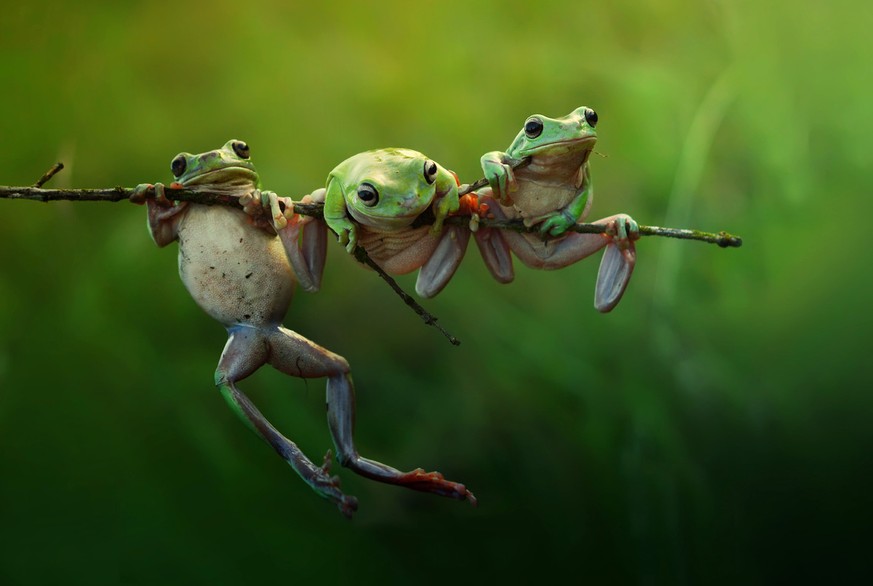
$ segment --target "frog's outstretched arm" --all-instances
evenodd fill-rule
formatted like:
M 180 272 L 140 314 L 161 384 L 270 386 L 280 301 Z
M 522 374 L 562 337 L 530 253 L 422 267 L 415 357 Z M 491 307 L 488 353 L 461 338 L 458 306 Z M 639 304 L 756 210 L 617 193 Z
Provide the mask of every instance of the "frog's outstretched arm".
M 309 460 L 294 443 L 279 432 L 237 387 L 236 383 L 246 378 L 267 362 L 279 370 L 296 377 L 309 378 L 328 377 L 328 390 L 332 385 L 343 384 L 348 378 L 348 364 L 343 358 L 324 349 L 290 330 L 277 326 L 259 328 L 239 325 L 229 329 L 230 336 L 220 359 L 215 375 L 215 383 L 228 403 L 241 419 L 260 437 L 272 446 L 277 453 L 320 495 L 335 503 L 343 514 L 350 517 L 357 508 L 357 499 L 342 493 L 339 487 L 339 478 L 329 476 L 329 461 L 322 467 L 318 467 Z

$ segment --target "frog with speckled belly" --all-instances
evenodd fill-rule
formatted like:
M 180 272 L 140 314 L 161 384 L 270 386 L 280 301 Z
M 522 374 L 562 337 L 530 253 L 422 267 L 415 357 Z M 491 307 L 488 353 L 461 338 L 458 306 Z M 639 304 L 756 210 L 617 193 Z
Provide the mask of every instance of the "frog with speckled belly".
M 179 271 L 184 284 L 199 306 L 227 328 L 229 336 L 215 373 L 215 384 L 234 411 L 260 437 L 268 443 L 320 495 L 334 503 L 348 517 L 357 509 L 357 500 L 341 492 L 338 478 L 330 475 L 330 458 L 318 467 L 268 421 L 236 385 L 266 363 L 295 378 L 327 378 L 327 402 L 329 427 L 341 464 L 370 479 L 476 503 L 474 496 L 461 484 L 446 480 L 438 473 L 418 469 L 404 473 L 389 466 L 360 456 L 354 443 L 355 392 L 347 360 L 282 326 L 297 280 L 305 290 L 316 291 L 320 285 L 326 251 L 326 224 L 294 213 L 292 200 L 258 190 L 258 176 L 252 163 L 248 145 L 232 139 L 220 149 L 196 155 L 181 153 L 170 164 L 176 181 L 169 188 L 184 188 L 239 198 L 244 210 L 222 205 L 209 206 L 169 200 L 173 193 L 161 184 L 137 186 L 130 201 L 148 204 L 148 225 L 155 243 L 162 247 L 179 240 Z

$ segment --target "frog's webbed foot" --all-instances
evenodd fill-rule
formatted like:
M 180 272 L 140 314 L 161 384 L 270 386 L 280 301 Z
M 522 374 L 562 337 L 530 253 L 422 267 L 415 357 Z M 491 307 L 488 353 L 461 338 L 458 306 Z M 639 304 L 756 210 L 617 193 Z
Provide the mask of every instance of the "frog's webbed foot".
M 350 375 L 329 378 L 327 390 L 328 418 L 331 433 L 338 452 L 338 459 L 342 465 L 349 468 L 359 475 L 384 483 L 402 486 L 412 489 L 461 500 L 467 500 L 475 505 L 477 501 L 471 492 L 462 484 L 446 480 L 442 475 L 436 472 L 428 472 L 418 469 L 405 473 L 387 465 L 360 456 L 354 442 L 353 433 L 355 414 L 355 392 Z
M 446 227 L 441 236 L 439 242 L 427 260 L 420 268 L 415 287 L 417 294 L 425 298 L 430 298 L 435 296 L 445 287 L 456 271 L 465 254 L 471 232 L 466 227 L 450 225 Z
M 502 234 L 502 230 L 494 228 L 479 227 L 474 233 L 474 237 L 481 255 L 486 266 L 494 279 L 501 283 L 508 283 L 514 280 L 514 271 L 509 247 Z M 506 217 L 495 200 L 490 197 L 492 190 L 487 189 L 480 194 L 478 213 L 484 217 L 488 217 L 499 220 L 506 220 Z
M 598 273 L 595 289 L 595 308 L 602 312 L 609 312 L 618 304 L 630 280 L 636 261 L 635 242 L 639 237 L 639 228 L 636 222 L 629 216 L 625 214 L 620 214 L 612 218 L 608 224 L 609 229 L 605 236 L 609 241 L 604 252 Z
M 424 492 L 430 492 L 439 495 L 460 500 L 467 500 L 474 506 L 478 506 L 478 502 L 473 493 L 466 488 L 464 484 L 454 482 L 446 480 L 442 474 L 438 472 L 425 472 L 422 468 L 418 468 L 410 472 L 404 474 L 397 478 L 395 483 L 408 488 Z

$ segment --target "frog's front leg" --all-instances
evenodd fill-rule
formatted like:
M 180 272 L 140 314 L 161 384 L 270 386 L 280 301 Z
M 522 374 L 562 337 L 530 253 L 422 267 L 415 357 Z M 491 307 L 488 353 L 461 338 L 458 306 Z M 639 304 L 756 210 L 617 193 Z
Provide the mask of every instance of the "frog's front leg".
M 354 253 L 357 243 L 357 228 L 349 219 L 343 188 L 341 180 L 331 174 L 328 179 L 324 194 L 324 202 L 323 215 L 325 223 L 337 236 L 339 242 L 344 245 L 349 253 Z
M 215 383 L 228 403 L 238 415 L 258 436 L 271 445 L 278 454 L 320 495 L 336 504 L 343 514 L 350 517 L 357 508 L 357 499 L 342 493 L 339 488 L 339 478 L 329 476 L 329 462 L 320 468 L 311 462 L 293 442 L 280 433 L 260 412 L 244 393 L 236 387 L 236 383 L 251 375 L 261 366 L 268 362 L 276 368 L 293 376 L 308 378 L 325 376 L 340 377 L 347 376 L 348 366 L 344 359 L 325 350 L 295 333 L 280 327 L 260 328 L 240 325 L 229 329 L 230 336 L 220 360 L 215 375 Z
M 275 192 L 256 189 L 239 197 L 239 202 L 245 212 L 250 218 L 251 223 L 258 228 L 272 234 L 285 227 L 288 221 L 283 209 L 284 202 L 280 203 L 280 199 L 284 201 L 288 198 L 279 198 Z
M 282 228 L 277 222 L 274 226 L 282 242 L 286 253 L 302 288 L 309 292 L 315 292 L 319 290 L 326 260 L 327 250 L 327 226 L 323 220 L 308 216 L 302 216 L 294 211 L 293 201 L 289 198 L 278 198 L 284 208 L 282 212 L 286 221 Z M 302 198 L 300 203 L 323 203 L 325 190 L 321 188 Z
M 569 227 L 578 222 L 580 218 L 585 217 L 593 201 L 593 191 L 588 163 L 582 166 L 577 174 L 575 186 L 579 191 L 570 203 L 565 207 L 556 211 L 552 216 L 542 221 L 539 227 L 540 234 L 555 236 L 559 236 L 565 233 Z
M 480 161 L 485 177 L 495 196 L 503 205 L 510 205 L 511 202 L 510 193 L 516 189 L 516 182 L 513 170 L 513 165 L 517 164 L 519 161 L 511 157 L 506 153 L 498 151 L 493 151 L 485 154 L 481 157 Z
M 147 219 L 150 234 L 158 247 L 164 247 L 177 239 L 178 233 L 178 225 L 183 213 L 187 208 L 188 202 L 172 202 L 165 195 L 165 186 L 161 183 L 153 184 L 140 184 L 136 186 L 129 198 L 131 202 L 140 205 L 146 202 L 148 210 Z M 153 190 L 155 196 L 149 198 L 148 194 Z M 180 186 L 177 184 L 171 184 L 171 187 Z

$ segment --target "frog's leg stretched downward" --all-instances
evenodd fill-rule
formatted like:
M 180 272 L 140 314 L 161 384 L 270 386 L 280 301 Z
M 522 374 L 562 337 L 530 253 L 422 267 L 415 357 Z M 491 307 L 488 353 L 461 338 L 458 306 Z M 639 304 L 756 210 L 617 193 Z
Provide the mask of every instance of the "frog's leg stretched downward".
M 438 472 L 427 473 L 420 469 L 405 473 L 383 464 L 359 456 L 353 440 L 355 406 L 354 401 L 354 389 L 347 360 L 280 326 L 263 327 L 235 326 L 229 329 L 230 337 L 220 360 L 215 377 L 216 384 L 232 408 L 259 436 L 272 446 L 317 493 L 334 502 L 345 515 L 350 516 L 357 509 L 357 500 L 340 492 L 338 478 L 329 476 L 328 461 L 321 467 L 314 465 L 293 442 L 277 431 L 236 386 L 237 382 L 246 378 L 266 363 L 289 375 L 304 378 L 316 378 L 327 377 L 328 420 L 340 463 L 363 476 L 390 484 L 395 484 L 418 490 L 475 502 L 475 498 L 463 485 L 445 480 Z
M 236 383 L 248 377 L 264 364 L 268 362 L 282 371 L 295 376 L 306 378 L 329 376 L 328 386 L 337 377 L 348 371 L 348 366 L 344 359 L 320 347 L 291 331 L 277 326 L 262 328 L 241 325 L 229 328 L 229 338 L 220 359 L 215 375 L 215 383 L 230 406 L 255 433 L 272 446 L 277 453 L 319 494 L 335 503 L 346 516 L 351 516 L 357 508 L 357 501 L 354 497 L 346 496 L 339 490 L 339 478 L 329 476 L 329 459 L 322 468 L 314 465 L 293 442 L 280 433 L 260 412 L 244 393 L 236 387 Z M 279 358 L 286 358 L 289 351 L 294 353 L 290 364 L 294 372 Z

